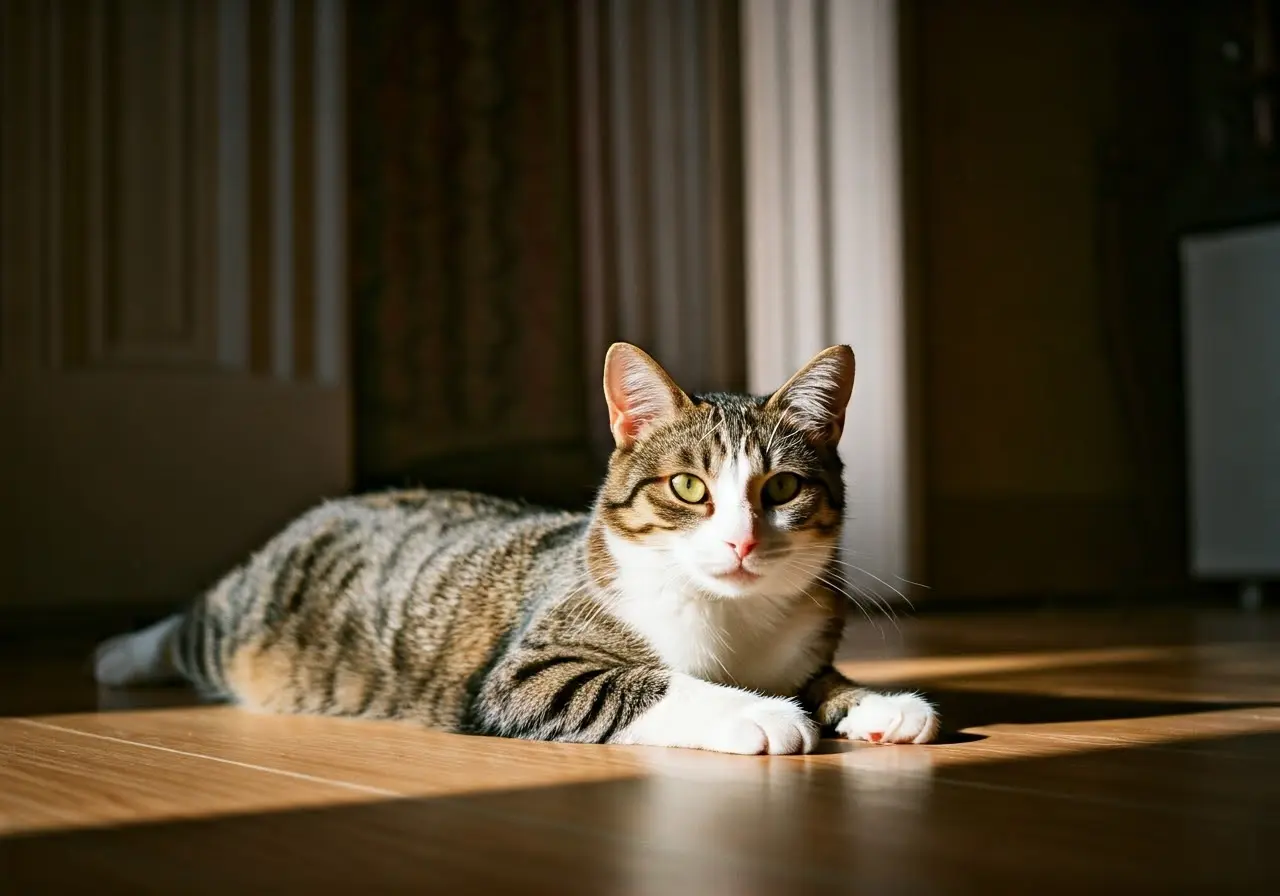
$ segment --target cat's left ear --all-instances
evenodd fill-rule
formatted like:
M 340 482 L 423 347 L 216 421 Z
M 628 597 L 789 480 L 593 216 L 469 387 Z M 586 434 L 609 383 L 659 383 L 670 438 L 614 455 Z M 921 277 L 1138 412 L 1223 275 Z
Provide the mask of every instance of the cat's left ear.
M 691 405 L 691 401 L 660 365 L 641 349 L 627 343 L 615 343 L 607 352 L 604 369 L 604 390 L 609 412 L 610 426 L 618 448 L 629 447 L 648 429 L 669 419 Z
M 766 406 L 786 408 L 796 425 L 833 444 L 839 441 L 845 424 L 846 409 L 852 394 L 855 374 L 855 356 L 849 345 L 838 345 L 826 349 L 816 355 L 781 388 L 771 396 Z

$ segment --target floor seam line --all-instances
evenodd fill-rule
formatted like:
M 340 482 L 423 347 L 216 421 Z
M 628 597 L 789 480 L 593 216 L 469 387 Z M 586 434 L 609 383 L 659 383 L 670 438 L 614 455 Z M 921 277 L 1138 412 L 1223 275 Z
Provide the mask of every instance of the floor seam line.
M 323 784 L 373 795 L 401 798 L 407 795 L 396 791 L 297 772 L 184 750 L 61 726 L 26 718 L 18 718 L 12 720 L 32 727 L 158 751 L 190 758 L 202 759 L 255 771 L 278 775 L 312 783 Z

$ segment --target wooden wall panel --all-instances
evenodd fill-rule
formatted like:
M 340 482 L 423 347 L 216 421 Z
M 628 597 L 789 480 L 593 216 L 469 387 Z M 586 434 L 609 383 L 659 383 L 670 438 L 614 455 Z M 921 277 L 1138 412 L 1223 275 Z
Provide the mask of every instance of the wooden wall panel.
M 51 5 L 48 36 L 48 182 L 45 200 L 52 217 L 46 236 L 50 362 L 62 366 L 212 363 L 215 344 L 212 240 L 216 131 L 212 98 L 215 87 L 216 31 L 211 28 L 214 7 L 155 2 L 132 6 L 125 15 L 119 2 L 91 6 Z
M 51 612 L 92 604 L 171 603 L 189 596 L 304 507 L 350 489 L 350 418 L 346 381 L 345 154 L 343 0 L 102 0 L 13 0 L 0 5 L 0 460 L 0 611 Z M 251 276 L 260 261 L 268 277 Z
M 1031 4 L 975 0 L 966 4 L 914 3 L 911 67 L 913 79 L 918 295 L 922 320 L 929 529 L 928 572 L 937 594 L 971 596 L 1162 595 L 1185 585 L 1178 290 L 1172 210 L 1177 173 L 1191 171 L 1186 14 L 1215 4 L 1098 3 L 1086 0 Z
M 271 16 L 254 19 L 245 0 L 210 3 L 133 0 L 90 4 L 17 0 L 7 6 L 6 127 L 6 328 L 8 353 L 40 368 L 148 367 L 249 370 L 248 345 L 261 344 L 266 362 L 256 370 L 284 380 L 338 377 L 344 348 L 332 335 L 346 324 L 339 293 L 345 273 L 334 245 L 344 189 L 334 184 L 340 171 L 331 158 L 322 179 L 314 160 L 321 150 L 332 156 L 342 137 L 331 117 L 316 115 L 317 91 L 326 91 L 326 110 L 341 91 L 316 73 L 316 50 L 340 3 L 325 2 L 326 17 L 316 18 L 317 0 L 272 0 Z M 259 260 L 271 276 L 254 281 L 245 268 Z M 261 99 L 266 113 L 254 121 L 244 111 Z M 264 162 L 260 179 L 244 177 L 255 161 Z M 265 27 L 267 40 L 254 44 L 248 32 Z M 250 89 L 261 82 L 267 89 L 256 98 Z M 259 233 L 248 222 L 266 222 Z

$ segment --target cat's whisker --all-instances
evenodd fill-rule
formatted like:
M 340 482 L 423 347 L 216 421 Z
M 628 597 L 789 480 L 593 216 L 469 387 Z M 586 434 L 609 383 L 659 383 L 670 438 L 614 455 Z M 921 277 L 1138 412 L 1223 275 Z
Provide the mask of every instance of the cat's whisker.
M 913 603 L 903 592 L 870 571 L 858 565 L 843 559 L 839 556 L 831 556 L 829 562 L 843 566 L 867 576 L 875 580 L 891 590 L 913 610 L 915 609 Z M 903 578 L 896 575 L 892 576 L 907 584 L 922 587 L 928 587 Z M 842 554 L 850 553 L 842 550 Z
M 563 599 L 568 601 L 582 593 L 592 585 L 595 584 L 593 579 L 589 576 L 584 575 L 578 580 L 579 584 L 574 587 L 571 591 L 567 592 Z
M 757 549 L 752 555 L 757 558 L 765 560 L 780 556 L 789 556 L 808 551 L 808 546 L 785 546 L 776 548 Z M 819 550 L 834 550 L 834 547 L 828 548 L 824 547 Z
M 581 637 L 589 631 L 599 618 L 607 609 L 606 604 L 602 601 L 597 600 L 593 602 L 592 608 L 584 614 L 585 616 L 577 627 L 572 636 L 575 640 Z
M 896 611 L 895 613 L 891 606 L 886 603 L 873 592 L 858 584 L 849 582 L 848 586 L 865 599 L 870 601 L 874 606 L 878 607 L 885 616 L 893 625 L 898 634 L 901 635 L 901 629 L 898 624 Z
M 594 585 L 597 589 L 596 593 L 573 609 L 573 615 L 567 622 L 567 626 L 578 626 L 573 637 L 581 637 L 615 598 L 614 589 L 610 587 L 599 586 L 591 576 L 584 576 L 582 583 L 571 591 L 563 600 L 567 606 L 579 595 L 584 593 Z
M 838 557 L 831 556 L 817 564 L 817 568 L 826 574 L 837 578 L 850 587 L 858 587 L 858 583 L 854 582 L 849 575 L 835 567 L 842 566 L 852 566 Z M 872 591 L 864 591 L 860 587 L 858 591 L 868 598 L 876 602 L 878 607 L 882 599 Z M 886 602 L 883 606 L 887 615 L 892 613 L 891 605 Z
M 594 597 L 592 608 L 585 613 L 585 617 L 577 629 L 573 637 L 580 638 L 598 621 L 601 615 L 611 610 L 618 597 L 612 588 L 600 590 Z
M 842 589 L 831 586 L 836 591 L 848 599 L 861 612 L 867 620 L 884 638 L 885 636 L 883 629 L 867 609 L 864 604 Z
M 909 606 L 914 612 L 915 608 L 914 605 L 906 595 L 900 590 L 873 573 L 858 565 L 842 561 L 847 566 L 870 577 L 891 590 Z
M 705 443 L 710 436 L 715 430 L 714 422 L 715 410 L 713 407 L 707 415 L 701 438 L 699 440 L 700 445 Z
M 821 607 L 821 603 L 812 593 L 808 586 L 809 583 L 805 582 L 796 583 L 790 574 L 791 568 L 783 566 L 782 572 L 788 586 L 795 590 L 796 592 L 804 594 L 816 606 Z
M 861 597 L 870 601 L 873 607 L 891 621 L 897 631 L 902 634 L 897 622 L 896 615 L 888 604 L 882 602 L 877 596 L 845 578 L 834 570 L 811 565 L 807 567 L 800 567 L 801 571 L 814 579 L 822 582 L 855 604 L 869 620 L 875 624 L 862 602 L 849 593 L 847 589 L 852 589 Z M 833 577 L 845 587 L 832 581 L 828 576 Z M 883 637 L 885 632 L 877 625 Z M 790 568 L 796 568 L 793 564 Z
M 830 574 L 838 577 L 850 587 L 855 589 L 874 603 L 888 616 L 896 618 L 896 614 L 890 602 L 885 598 L 853 581 L 849 576 L 835 569 L 828 569 Z
M 834 591 L 852 602 L 863 614 L 871 624 L 884 634 L 883 630 L 876 622 L 862 602 L 849 593 L 846 589 L 828 579 L 822 574 L 823 570 L 814 566 L 802 566 L 793 559 L 784 565 L 785 569 L 798 571 L 812 580 L 821 582 Z M 880 607 L 876 606 L 876 610 L 880 611 Z
M 709 629 L 715 638 L 718 644 L 725 650 L 732 654 L 736 652 L 732 645 L 725 639 L 724 633 L 715 629 Z
M 778 419 L 765 445 L 765 453 L 772 456 L 773 442 L 786 415 L 780 414 Z
M 717 666 L 721 669 L 727 682 L 732 682 L 735 678 L 721 659 L 718 653 L 712 649 L 710 645 L 704 645 L 704 651 L 705 655 L 715 662 Z M 732 655 L 733 651 L 725 640 L 723 633 L 719 631 L 714 627 L 708 627 L 707 631 L 716 641 L 721 648 L 727 649 Z

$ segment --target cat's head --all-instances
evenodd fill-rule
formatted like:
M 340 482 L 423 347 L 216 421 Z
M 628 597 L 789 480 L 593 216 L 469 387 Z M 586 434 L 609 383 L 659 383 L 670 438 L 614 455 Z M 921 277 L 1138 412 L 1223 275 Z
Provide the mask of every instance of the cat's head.
M 611 554 L 622 576 L 639 575 L 664 587 L 693 588 L 708 596 L 723 598 L 800 593 L 822 573 L 840 538 L 844 499 L 842 464 L 837 450 L 854 381 L 854 354 L 848 346 L 830 347 L 817 355 L 776 392 L 766 397 L 730 394 L 686 395 L 654 359 L 635 346 L 619 343 L 611 348 L 605 360 L 604 389 L 616 446 L 596 508 Z

